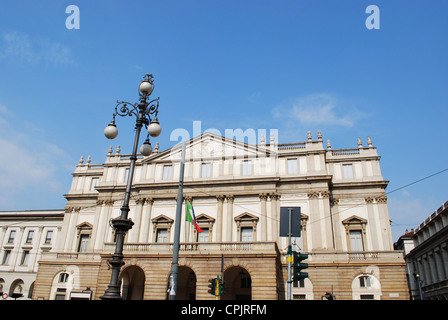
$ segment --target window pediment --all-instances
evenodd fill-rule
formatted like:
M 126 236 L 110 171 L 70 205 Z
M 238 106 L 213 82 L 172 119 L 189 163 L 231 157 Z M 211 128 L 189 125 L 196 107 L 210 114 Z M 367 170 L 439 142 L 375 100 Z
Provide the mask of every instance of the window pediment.
M 93 228 L 93 225 L 87 222 L 83 222 L 76 226 L 77 229 L 84 230 L 88 230 Z
M 251 222 L 258 221 L 259 219 L 258 217 L 247 212 L 243 213 L 234 218 L 235 221 L 240 222 Z
M 205 214 L 201 214 L 197 216 L 196 215 L 196 219 L 198 223 L 214 223 L 215 221 L 215 219 Z
M 164 223 L 171 224 L 175 221 L 174 220 L 164 215 L 160 215 L 157 217 L 152 219 L 151 221 L 154 223 L 160 224 Z
M 352 216 L 342 221 L 343 224 L 346 225 L 359 225 L 366 224 L 367 222 L 367 220 L 363 218 L 359 217 L 355 215 Z

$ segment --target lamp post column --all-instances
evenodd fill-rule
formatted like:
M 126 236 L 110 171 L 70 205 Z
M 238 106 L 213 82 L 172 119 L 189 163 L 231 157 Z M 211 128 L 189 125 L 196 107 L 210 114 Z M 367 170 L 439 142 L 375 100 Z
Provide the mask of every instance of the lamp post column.
M 127 231 L 131 229 L 134 224 L 131 219 L 128 219 L 128 214 L 130 210 L 129 205 L 132 183 L 136 160 L 137 158 L 137 152 L 140 133 L 143 123 L 143 116 L 145 105 L 142 101 L 139 106 L 140 111 L 137 119 L 136 128 L 136 133 L 134 141 L 134 145 L 132 154 L 130 158 L 131 162 L 123 204 L 121 208 L 121 215 L 120 219 L 112 220 L 112 224 L 116 231 L 116 246 L 115 251 L 109 263 L 112 269 L 111 280 L 109 285 L 101 299 L 122 299 L 118 282 L 119 275 L 121 267 L 124 265 L 123 258 L 123 251 L 124 239 Z
M 115 123 L 115 115 L 125 116 L 136 115 L 137 119 L 136 124 L 136 131 L 133 149 L 130 159 L 130 168 L 126 188 L 124 200 L 121 209 L 121 214 L 120 218 L 112 220 L 112 224 L 115 230 L 116 236 L 116 244 L 115 251 L 111 259 L 106 262 L 112 270 L 110 283 L 103 296 L 99 297 L 103 300 L 122 300 L 120 292 L 119 277 L 121 267 L 125 264 L 123 261 L 123 249 L 126 232 L 131 229 L 134 224 L 131 219 L 128 219 L 128 214 L 130 210 L 129 205 L 133 178 L 137 156 L 138 146 L 141 129 L 143 125 L 147 126 L 149 135 L 154 136 L 158 136 L 161 130 L 156 116 L 151 123 L 150 114 L 157 114 L 158 110 L 158 98 L 147 103 L 147 97 L 152 93 L 153 85 L 152 75 L 145 75 L 144 81 L 140 84 L 139 89 L 141 93 L 140 104 L 130 104 L 126 102 L 118 102 L 113 120 L 109 126 L 105 128 L 105 134 L 107 138 L 112 139 L 116 137 L 118 133 Z M 143 155 L 146 156 L 153 152 L 148 139 L 140 150 Z M 128 105 L 133 106 L 131 110 Z M 117 108 L 122 105 L 120 109 Z

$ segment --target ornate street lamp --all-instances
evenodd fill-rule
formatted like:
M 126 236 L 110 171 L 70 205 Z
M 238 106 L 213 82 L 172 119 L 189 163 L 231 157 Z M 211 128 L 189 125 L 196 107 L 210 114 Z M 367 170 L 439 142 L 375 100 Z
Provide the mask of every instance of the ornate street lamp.
M 161 132 L 161 127 L 157 118 L 159 103 L 159 98 L 149 101 L 149 97 L 154 89 L 154 82 L 152 74 L 146 74 L 138 89 L 140 97 L 140 102 L 133 104 L 123 101 L 118 101 L 113 115 L 113 119 L 109 125 L 105 128 L 104 133 L 108 139 L 114 139 L 118 134 L 118 130 L 115 123 L 115 117 L 118 115 L 122 117 L 136 115 L 136 132 L 132 154 L 130 158 L 130 167 L 124 199 L 121 209 L 121 214 L 120 218 L 112 220 L 112 226 L 114 227 L 116 236 L 116 245 L 114 253 L 111 260 L 107 260 L 107 263 L 112 270 L 110 283 L 101 299 L 121 300 L 119 281 L 120 268 L 124 265 L 123 258 L 123 249 L 125 234 L 134 224 L 131 219 L 128 219 L 128 214 L 130 210 L 129 205 L 133 176 L 137 157 L 137 151 L 141 129 L 145 125 L 150 136 L 155 137 L 159 136 Z M 152 152 L 152 148 L 148 136 L 140 149 L 141 154 L 148 157 Z

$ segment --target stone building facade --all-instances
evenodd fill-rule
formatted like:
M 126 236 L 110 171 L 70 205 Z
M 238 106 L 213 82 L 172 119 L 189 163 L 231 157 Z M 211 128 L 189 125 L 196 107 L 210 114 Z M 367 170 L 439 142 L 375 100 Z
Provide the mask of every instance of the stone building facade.
M 31 299 L 38 268 L 38 262 L 42 254 L 54 250 L 58 233 L 60 230 L 64 216 L 64 210 L 37 210 L 15 211 L 0 211 L 0 299 Z
M 279 236 L 280 207 L 301 206 L 301 236 L 293 239 L 294 250 L 309 253 L 309 277 L 292 289 L 293 299 L 320 299 L 329 291 L 338 299 L 408 299 L 403 255 L 393 249 L 385 189 L 388 183 L 382 176 L 377 152 L 369 137 L 365 147 L 358 138 L 358 147 L 348 149 L 333 149 L 329 140 L 324 147 L 321 133 L 314 140 L 309 132 L 306 142 L 278 145 L 271 134 L 267 143 L 262 136 L 259 144 L 248 144 L 210 133 L 200 135 L 187 142 L 184 181 L 184 197 L 192 203 L 199 225 L 205 231 L 198 234 L 190 224 L 182 220 L 177 299 L 215 299 L 208 292 L 208 280 L 220 274 L 223 261 L 226 293 L 221 299 L 285 299 L 287 279 L 286 249 L 287 239 Z M 89 157 L 85 164 L 82 158 L 73 174 L 73 181 L 67 199 L 64 221 L 56 250 L 43 255 L 40 261 L 33 299 L 68 299 L 72 296 L 99 299 L 109 284 L 110 272 L 107 262 L 114 250 L 114 234 L 110 221 L 119 217 L 129 168 L 130 157 L 111 147 L 103 164 L 92 164 Z M 134 224 L 126 236 L 124 248 L 125 264 L 120 273 L 123 299 L 166 299 L 171 260 L 179 176 L 181 145 L 163 151 L 156 150 L 148 157 L 139 156 L 135 169 L 129 216 Z
M 423 299 L 428 300 L 448 300 L 448 201 L 436 210 L 412 232 L 412 237 L 414 248 L 408 252 L 405 258 L 408 270 L 408 279 L 411 298 L 417 300 Z

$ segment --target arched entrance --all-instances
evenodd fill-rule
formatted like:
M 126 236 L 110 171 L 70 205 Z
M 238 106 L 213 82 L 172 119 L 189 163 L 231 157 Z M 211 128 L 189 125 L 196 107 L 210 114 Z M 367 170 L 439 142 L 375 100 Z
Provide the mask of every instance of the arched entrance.
M 145 275 L 143 271 L 140 267 L 136 266 L 130 266 L 123 270 L 121 274 L 122 289 L 121 291 L 123 300 L 143 300 L 145 280 Z
M 23 280 L 19 279 L 17 279 L 11 284 L 9 293 L 9 297 L 14 298 L 14 299 L 21 298 L 25 295 L 23 295 L 24 284 Z
M 194 272 L 191 268 L 184 266 L 179 266 L 178 271 L 178 278 L 177 285 L 176 300 L 196 300 L 196 276 Z M 168 298 L 168 292 L 167 294 L 167 300 Z
M 223 300 L 252 300 L 251 285 L 251 277 L 247 270 L 242 267 L 238 266 L 234 266 L 227 269 L 224 273 L 225 290 L 225 294 L 220 298 Z

